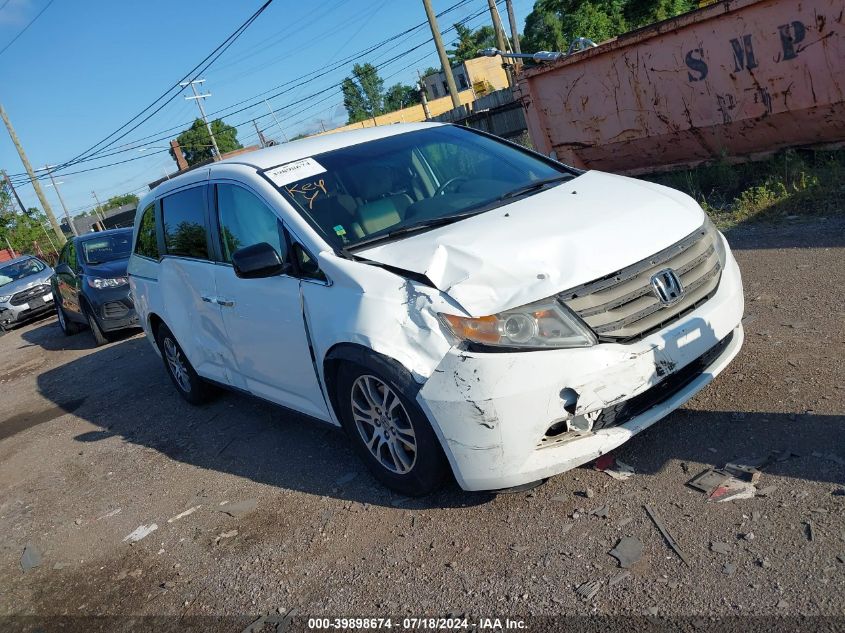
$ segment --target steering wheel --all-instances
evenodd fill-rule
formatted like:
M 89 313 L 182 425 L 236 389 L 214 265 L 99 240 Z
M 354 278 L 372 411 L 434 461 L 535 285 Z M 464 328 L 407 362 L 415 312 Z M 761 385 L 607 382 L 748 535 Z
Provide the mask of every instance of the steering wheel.
M 433 196 L 439 196 L 444 194 L 447 189 L 454 184 L 458 182 L 463 182 L 468 181 L 468 178 L 463 176 L 458 176 L 449 179 L 439 186 L 435 192 Z

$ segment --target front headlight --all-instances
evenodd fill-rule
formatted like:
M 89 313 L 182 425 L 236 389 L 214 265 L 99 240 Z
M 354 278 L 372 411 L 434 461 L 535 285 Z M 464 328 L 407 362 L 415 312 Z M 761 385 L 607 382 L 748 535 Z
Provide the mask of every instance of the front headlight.
M 128 284 L 128 278 L 124 276 L 125 277 L 109 278 L 88 277 L 88 285 L 96 289 L 111 289 L 120 287 Z
M 454 336 L 460 339 L 487 346 L 527 349 L 588 347 L 597 343 L 593 332 L 565 307 L 554 299 L 546 299 L 541 301 L 486 317 L 472 318 L 440 313 L 440 318 Z
M 10 300 L 12 295 L 2 295 L 4 296 L 0 296 L 0 303 L 4 303 Z
M 723 236 L 718 230 L 710 218 L 706 215 L 704 226 L 705 230 L 712 236 L 715 251 L 719 260 L 720 266 L 724 271 L 727 259 L 727 253 Z

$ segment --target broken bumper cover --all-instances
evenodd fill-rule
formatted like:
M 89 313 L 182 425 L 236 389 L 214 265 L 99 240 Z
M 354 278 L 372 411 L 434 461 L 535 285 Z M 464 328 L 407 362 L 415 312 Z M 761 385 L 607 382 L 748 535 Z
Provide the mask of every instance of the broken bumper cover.
M 742 327 L 743 299 L 740 272 L 731 254 L 716 293 L 704 304 L 660 331 L 631 344 L 602 344 L 589 348 L 516 353 L 471 353 L 452 348 L 419 392 L 418 399 L 440 439 L 457 480 L 464 490 L 488 490 L 512 487 L 558 474 L 587 462 L 611 450 L 681 406 L 716 377 L 740 351 L 744 336 Z M 593 428 L 547 437 L 547 430 L 554 424 L 582 426 L 585 422 Z M 617 415 L 626 402 L 640 404 L 629 408 L 627 415 Z M 606 411 L 615 411 L 612 424 L 607 423 Z M 571 401 L 572 390 L 578 397 L 574 407 Z M 570 399 L 561 396 L 565 389 Z

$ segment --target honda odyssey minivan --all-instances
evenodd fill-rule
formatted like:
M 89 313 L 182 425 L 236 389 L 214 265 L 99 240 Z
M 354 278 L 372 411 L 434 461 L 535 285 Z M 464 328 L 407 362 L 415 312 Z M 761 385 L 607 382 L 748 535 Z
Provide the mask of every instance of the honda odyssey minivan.
M 343 428 L 356 451 L 380 481 L 403 494 L 420 495 L 433 491 L 450 471 L 465 490 L 496 490 L 531 484 L 597 458 L 678 408 L 716 377 L 738 353 L 743 341 L 743 296 L 739 270 L 725 240 L 692 198 L 664 186 L 594 171 L 579 171 L 490 135 L 456 126 L 424 123 L 386 126 L 314 137 L 247 154 L 199 168 L 162 183 L 140 201 L 128 274 L 139 319 L 179 393 L 192 404 L 203 403 L 217 385 L 245 392 Z

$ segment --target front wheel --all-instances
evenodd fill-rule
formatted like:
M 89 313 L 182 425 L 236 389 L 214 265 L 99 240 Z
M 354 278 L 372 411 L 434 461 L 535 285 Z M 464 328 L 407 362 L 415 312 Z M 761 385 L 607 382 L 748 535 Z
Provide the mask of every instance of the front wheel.
M 367 367 L 347 362 L 339 367 L 337 400 L 340 410 L 342 423 L 356 451 L 376 478 L 388 487 L 408 496 L 424 496 L 436 490 L 442 483 L 448 471 L 446 460 L 438 440 L 425 415 L 415 401 L 410 384 L 412 380 L 394 376 L 389 367 Z
M 84 309 L 84 313 L 86 317 L 96 346 L 98 347 L 107 344 L 109 341 L 105 334 L 99 325 L 95 317 L 90 309 L 86 307 Z
M 169 328 L 163 324 L 158 327 L 157 338 L 158 345 L 168 373 L 179 394 L 188 402 L 194 405 L 199 405 L 208 401 L 214 393 L 213 388 L 198 375 L 188 360 Z
M 54 299 L 57 315 L 59 325 L 64 335 L 69 336 L 75 334 L 79 331 L 79 327 L 74 323 L 70 322 L 65 313 L 58 300 Z

